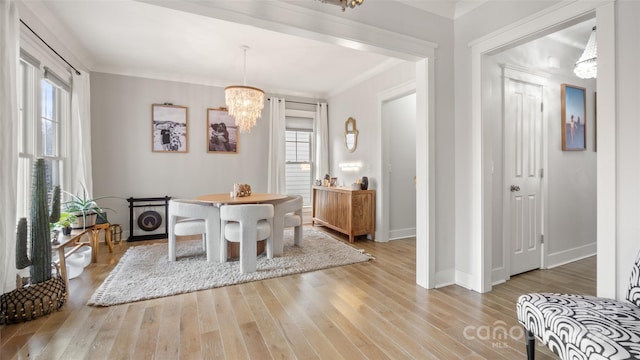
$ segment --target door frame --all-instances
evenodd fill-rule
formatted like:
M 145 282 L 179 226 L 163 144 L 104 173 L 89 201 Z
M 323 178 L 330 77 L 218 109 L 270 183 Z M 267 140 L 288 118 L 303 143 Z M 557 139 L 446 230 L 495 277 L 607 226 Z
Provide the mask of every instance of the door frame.
M 591 18 L 596 14 L 598 30 L 598 42 L 604 45 L 599 53 L 598 86 L 598 119 L 616 119 L 615 30 L 615 3 L 607 0 L 598 0 L 591 2 L 574 1 L 569 3 L 563 2 L 478 39 L 469 44 L 471 48 L 471 106 L 472 110 L 471 163 L 480 164 L 472 167 L 469 183 L 472 194 L 469 227 L 478 231 L 471 232 L 469 242 L 473 256 L 472 275 L 469 283 L 473 290 L 483 293 L 492 290 L 492 242 L 493 234 L 491 214 L 484 211 L 492 201 L 491 192 L 492 183 L 488 145 L 490 141 L 482 117 L 482 57 L 503 49 L 511 45 L 524 42 Z M 599 259 L 598 274 L 598 296 L 615 295 L 616 279 L 615 259 L 616 255 L 616 203 L 617 185 L 615 167 L 617 162 L 615 138 L 615 120 L 598 123 L 598 164 L 607 164 L 611 166 L 598 166 L 597 173 L 598 204 L 597 235 L 597 250 Z
M 507 189 L 507 176 L 506 172 L 507 156 L 506 146 L 507 138 L 505 130 L 506 128 L 507 82 L 510 80 L 526 83 L 540 87 L 541 93 L 541 101 L 544 105 L 545 100 L 544 95 L 545 86 L 547 86 L 546 74 L 538 74 L 527 69 L 507 64 L 502 64 L 502 87 L 503 91 L 502 96 L 502 146 L 503 172 L 502 176 L 504 193 L 503 198 L 502 212 L 503 266 L 502 271 L 493 271 L 492 279 L 492 283 L 500 282 L 509 280 L 511 276 L 511 266 L 512 252 L 511 241 L 507 241 L 511 223 L 509 225 L 506 220 L 509 218 L 510 200 L 509 193 Z M 543 110 L 541 114 L 540 165 L 543 170 L 543 175 L 540 181 L 540 215 L 541 219 L 540 230 L 540 235 L 544 236 L 547 232 L 547 217 L 548 213 L 546 196 L 548 187 L 547 178 L 548 180 L 548 152 L 546 151 L 548 142 L 547 120 L 548 116 L 543 105 Z M 545 239 L 545 242 L 540 244 L 541 249 L 540 260 L 540 268 L 545 268 L 547 252 L 546 244 L 548 239 Z
M 382 242 L 386 242 L 390 240 L 389 219 L 389 189 L 387 188 L 388 178 L 388 167 L 384 160 L 389 150 L 385 145 L 385 134 L 383 130 L 382 108 L 385 102 L 397 99 L 410 94 L 416 93 L 416 81 L 412 80 L 380 92 L 377 95 L 377 126 L 380 137 L 379 139 L 380 149 L 378 161 L 380 165 L 380 171 L 378 175 L 379 185 L 377 189 L 378 195 L 378 200 L 376 212 L 379 216 L 378 224 L 378 231 L 376 235 L 376 240 Z

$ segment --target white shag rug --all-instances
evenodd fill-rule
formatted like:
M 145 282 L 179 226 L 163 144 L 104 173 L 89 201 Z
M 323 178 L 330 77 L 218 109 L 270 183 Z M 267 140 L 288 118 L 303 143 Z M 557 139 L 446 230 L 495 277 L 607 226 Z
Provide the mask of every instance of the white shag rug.
M 241 274 L 238 261 L 223 263 L 208 263 L 200 240 L 179 241 L 176 247 L 177 261 L 172 263 L 167 260 L 168 246 L 166 242 L 156 244 L 135 246 L 128 249 L 116 266 L 92 296 L 87 304 L 97 306 L 108 306 L 184 293 L 305 272 L 372 260 L 372 256 L 334 239 L 329 235 L 311 228 L 304 228 L 303 247 L 293 246 L 293 230 L 286 230 L 284 237 L 285 246 L 283 256 L 269 259 L 264 254 L 259 256 L 257 262 L 257 271 L 253 273 Z

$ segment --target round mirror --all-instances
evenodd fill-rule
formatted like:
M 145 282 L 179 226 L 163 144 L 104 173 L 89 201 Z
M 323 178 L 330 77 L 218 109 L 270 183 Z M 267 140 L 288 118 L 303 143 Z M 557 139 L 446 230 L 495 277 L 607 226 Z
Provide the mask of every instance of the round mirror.
M 357 141 L 358 131 L 356 128 L 356 122 L 354 118 L 349 117 L 345 123 L 345 143 L 346 147 L 349 152 L 354 152 L 357 146 Z

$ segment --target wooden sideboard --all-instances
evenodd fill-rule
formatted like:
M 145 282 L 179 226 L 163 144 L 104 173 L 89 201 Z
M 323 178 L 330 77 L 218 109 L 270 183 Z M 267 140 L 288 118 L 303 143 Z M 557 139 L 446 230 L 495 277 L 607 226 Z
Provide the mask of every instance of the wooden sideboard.
M 375 190 L 351 190 L 350 188 L 338 187 L 331 187 L 313 186 L 313 195 L 312 225 L 323 225 L 345 234 L 349 236 L 349 242 L 353 244 L 355 236 L 371 234 L 371 240 L 375 240 Z

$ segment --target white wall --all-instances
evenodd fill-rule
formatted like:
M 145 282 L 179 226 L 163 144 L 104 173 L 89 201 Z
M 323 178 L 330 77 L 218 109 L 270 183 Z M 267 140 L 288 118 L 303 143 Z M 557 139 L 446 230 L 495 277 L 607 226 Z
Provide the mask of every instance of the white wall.
M 92 146 L 94 189 L 94 196 L 112 195 L 123 199 L 101 201 L 101 205 L 113 208 L 118 212 L 108 214 L 110 222 L 120 223 L 127 232 L 129 221 L 128 197 L 158 197 L 166 195 L 177 198 L 193 198 L 202 194 L 227 192 L 232 190 L 234 182 L 249 183 L 255 192 L 267 192 L 268 109 L 264 111 L 256 126 L 247 134 L 239 134 L 238 154 L 206 153 L 206 109 L 224 106 L 224 90 L 221 88 L 92 72 L 91 80 Z M 164 153 L 151 151 L 151 105 L 165 102 L 188 107 L 188 153 Z
M 597 169 L 596 154 L 594 150 L 595 104 L 596 80 L 582 80 L 576 77 L 565 78 L 551 77 L 544 91 L 544 97 L 546 126 L 548 166 L 545 173 L 548 185 L 546 197 L 548 213 L 546 217 L 547 223 L 545 238 L 547 261 L 546 267 L 552 267 L 582 258 L 596 253 L 596 207 L 596 173 Z M 561 146 L 561 83 L 586 87 L 586 151 L 562 151 Z
M 332 176 L 337 176 L 339 184 L 347 186 L 363 176 L 367 176 L 369 180 L 369 189 L 377 189 L 377 184 L 376 174 L 380 172 L 379 155 L 379 148 L 380 138 L 378 118 L 379 114 L 379 104 L 377 98 L 377 94 L 382 91 L 415 79 L 415 64 L 410 62 L 404 62 L 391 69 L 343 92 L 329 97 L 328 101 L 329 105 L 330 171 Z M 344 123 L 348 117 L 352 117 L 356 120 L 359 133 L 358 138 L 358 148 L 352 153 L 347 151 L 344 144 Z M 354 162 L 361 161 L 364 167 L 358 172 L 342 172 L 338 165 L 342 162 Z

